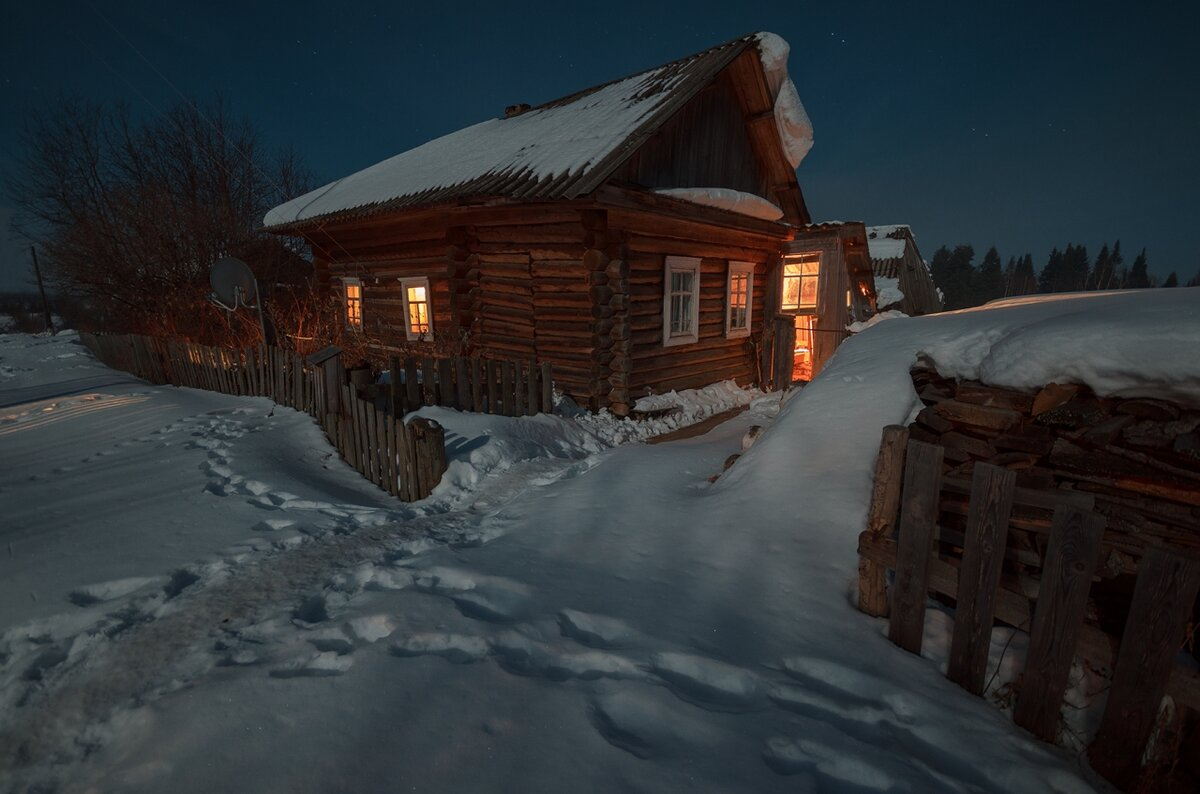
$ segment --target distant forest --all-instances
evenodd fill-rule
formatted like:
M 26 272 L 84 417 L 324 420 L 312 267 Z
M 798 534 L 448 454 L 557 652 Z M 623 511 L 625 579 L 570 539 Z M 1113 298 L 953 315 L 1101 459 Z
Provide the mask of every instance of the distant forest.
M 1149 273 L 1146 250 L 1142 249 L 1127 268 L 1119 239 L 1113 246 L 1104 245 L 1093 260 L 1084 245 L 1068 244 L 1064 250 L 1054 249 L 1040 270 L 1035 269 L 1032 255 L 1010 257 L 1005 266 L 996 247 L 991 247 L 977 267 L 974 263 L 975 253 L 971 245 L 957 245 L 953 249 L 943 246 L 935 252 L 930 263 L 932 277 L 945 296 L 945 310 L 976 306 L 998 298 L 1045 293 L 1179 286 L 1179 277 L 1172 271 L 1161 284 Z M 1186 286 L 1200 286 L 1200 271 L 1187 282 Z

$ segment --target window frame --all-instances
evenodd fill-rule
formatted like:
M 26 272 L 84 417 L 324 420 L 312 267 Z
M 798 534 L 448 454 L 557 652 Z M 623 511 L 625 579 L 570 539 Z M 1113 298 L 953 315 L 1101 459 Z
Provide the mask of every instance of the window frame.
M 432 292 L 429 278 L 425 276 L 414 276 L 399 278 L 402 300 L 404 324 L 407 341 L 432 341 L 434 330 L 434 316 L 432 302 Z M 426 298 L 425 303 L 427 314 L 427 331 L 414 333 L 410 313 L 409 289 L 413 287 L 424 287 Z
M 798 314 L 815 314 L 819 312 L 821 297 L 821 287 L 824 270 L 823 256 L 821 252 L 804 252 L 785 255 L 783 259 L 782 266 L 780 270 L 780 291 L 779 296 L 781 313 Z M 797 304 L 793 306 L 786 305 L 787 284 L 789 277 L 787 273 L 787 266 L 792 263 L 797 263 L 801 265 L 801 273 L 796 277 L 799 281 L 797 292 Z M 806 278 L 815 281 L 813 300 L 812 304 L 803 303 L 804 285 Z M 806 276 L 803 272 L 803 264 L 815 261 L 817 268 L 817 273 Z
M 662 347 L 671 347 L 697 343 L 699 339 L 699 312 L 701 261 L 700 257 L 666 256 L 664 262 Z M 672 310 L 674 293 L 672 289 L 672 277 L 673 273 L 691 273 L 692 283 L 689 317 L 690 332 L 672 334 Z
M 752 321 L 754 277 L 755 264 L 751 262 L 737 261 L 730 261 L 728 266 L 726 290 L 726 311 L 725 336 L 729 339 L 750 337 Z M 737 327 L 733 326 L 734 298 L 733 285 L 735 276 L 746 276 L 745 309 L 744 325 Z
M 343 297 L 342 306 L 342 316 L 346 327 L 351 330 L 362 331 L 363 327 L 363 310 L 364 306 L 362 282 L 360 278 L 351 278 L 347 277 L 341 279 Z M 352 299 L 357 305 L 357 319 L 351 314 Z M 357 296 L 351 299 L 349 287 L 357 287 Z

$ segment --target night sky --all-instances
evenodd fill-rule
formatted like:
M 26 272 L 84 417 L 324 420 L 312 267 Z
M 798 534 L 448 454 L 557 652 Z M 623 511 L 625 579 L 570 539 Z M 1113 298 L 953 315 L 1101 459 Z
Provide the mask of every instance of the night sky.
M 219 93 L 260 128 L 267 144 L 293 145 L 323 183 L 467 125 L 502 114 L 506 104 L 541 102 L 674 59 L 756 30 L 775 31 L 791 43 L 790 71 L 815 127 L 815 146 L 798 171 L 814 219 L 911 224 L 927 260 L 941 244 L 972 243 L 979 259 L 993 243 L 1004 257 L 1031 252 L 1039 270 L 1051 247 L 1083 242 L 1093 256 L 1103 242 L 1121 238 L 1127 264 L 1143 245 L 1158 278 L 1175 269 L 1183 282 L 1200 270 L 1196 188 L 1200 181 L 1200 71 L 1195 43 L 1200 17 L 1198 2 L 1124 3 L 972 3 L 732 3 L 425 3 L 51 2 L 8 4 L 0 36 L 0 173 L 9 170 L 27 109 L 52 106 L 63 95 L 129 102 L 138 114 L 156 114 L 185 95 L 208 99 Z M 10 238 L 0 249 L 0 289 L 22 288 L 28 279 L 27 248 Z M 0 195 L 0 221 L 6 229 L 12 209 Z

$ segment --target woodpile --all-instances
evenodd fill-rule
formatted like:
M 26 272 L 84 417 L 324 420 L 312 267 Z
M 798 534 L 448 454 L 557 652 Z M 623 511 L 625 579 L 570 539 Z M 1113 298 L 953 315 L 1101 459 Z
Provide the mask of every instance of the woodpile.
M 910 438 L 940 445 L 945 449 L 946 477 L 951 481 L 968 481 L 976 463 L 982 461 L 1016 471 L 1017 487 L 1046 491 L 1066 491 L 1082 496 L 1107 520 L 1102 576 L 1110 579 L 1136 571 L 1136 564 L 1148 545 L 1159 545 L 1200 552 L 1200 410 L 1159 399 L 1103 399 L 1079 384 L 1049 384 L 1033 394 L 942 378 L 929 365 L 918 365 L 912 372 L 914 385 L 925 406 L 910 429 Z M 1025 510 L 1013 516 L 1014 534 L 1023 541 L 1013 555 L 1031 561 L 1049 524 L 1049 511 Z M 960 501 L 952 496 L 943 500 L 943 514 L 959 515 Z

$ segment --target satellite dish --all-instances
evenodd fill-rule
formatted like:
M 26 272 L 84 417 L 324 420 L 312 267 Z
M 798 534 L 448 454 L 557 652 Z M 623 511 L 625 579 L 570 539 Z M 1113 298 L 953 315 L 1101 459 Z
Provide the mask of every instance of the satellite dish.
M 256 280 L 248 265 L 239 259 L 228 257 L 215 261 L 210 272 L 210 284 L 213 291 L 209 299 L 216 305 L 230 312 L 243 308 L 257 310 L 260 329 L 265 344 L 274 344 L 274 329 L 268 335 L 268 325 L 264 317 Z
M 236 258 L 226 257 L 217 260 L 213 265 L 210 272 L 210 284 L 213 291 L 212 300 L 223 308 L 232 311 L 240 307 L 257 308 L 258 300 L 258 291 L 255 277 L 247 264 Z

